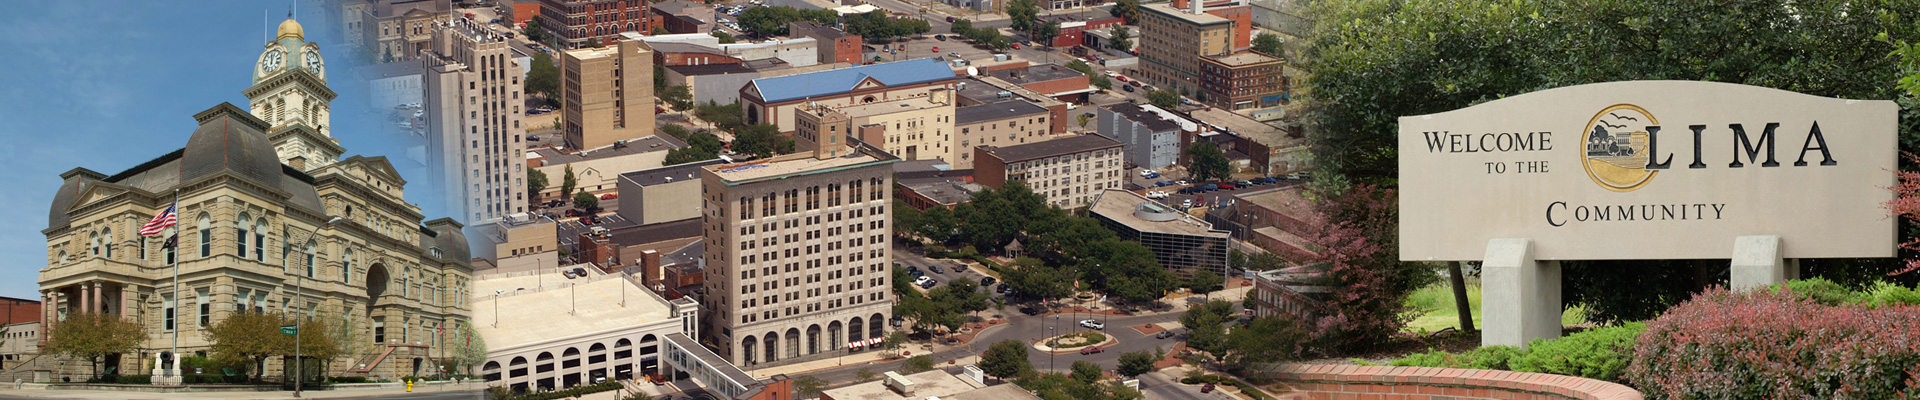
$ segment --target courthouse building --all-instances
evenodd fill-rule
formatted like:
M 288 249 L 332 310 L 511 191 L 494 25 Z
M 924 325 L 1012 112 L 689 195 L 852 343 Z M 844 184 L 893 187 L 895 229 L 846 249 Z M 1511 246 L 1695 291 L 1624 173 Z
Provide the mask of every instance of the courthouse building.
M 276 312 L 304 316 L 330 324 L 344 350 L 328 372 L 309 369 L 311 375 L 396 377 L 437 373 L 437 358 L 446 353 L 437 330 L 455 331 L 467 323 L 470 270 L 467 243 L 457 222 L 444 218 L 422 222 L 425 216 L 402 195 L 406 182 L 383 157 L 339 157 L 345 150 L 329 132 L 328 101 L 334 98 L 317 44 L 306 42 L 300 24 L 290 19 L 279 26 L 277 39 L 267 44 L 254 68 L 253 85 L 244 91 L 253 112 L 223 103 L 193 116 L 199 126 L 190 132 L 144 132 L 155 135 L 186 135 L 184 147 L 112 175 L 78 167 L 63 174 L 43 231 L 47 241 L 46 266 L 39 274 L 44 325 L 39 340 L 76 312 L 106 313 L 137 322 L 146 332 L 135 353 L 107 356 L 104 364 L 129 374 L 150 372 L 155 355 L 170 350 L 176 336 L 183 355 L 209 351 L 207 329 L 235 313 Z M 142 236 L 139 228 L 177 202 L 179 224 L 156 235 Z M 18 368 L 66 373 L 61 365 L 84 366 L 88 363 L 53 356 Z M 281 376 L 285 360 L 269 360 L 264 375 Z M 167 236 L 178 233 L 178 248 L 162 248 Z

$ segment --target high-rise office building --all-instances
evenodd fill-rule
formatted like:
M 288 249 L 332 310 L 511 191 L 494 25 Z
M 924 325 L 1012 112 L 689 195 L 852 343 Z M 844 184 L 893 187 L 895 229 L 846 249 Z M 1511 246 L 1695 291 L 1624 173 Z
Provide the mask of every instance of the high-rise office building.
M 717 164 L 701 167 L 706 280 L 702 320 L 710 325 L 701 330 L 720 355 L 746 370 L 826 358 L 872 348 L 863 345 L 883 335 L 892 307 L 890 299 L 890 209 L 892 198 L 892 164 L 899 158 L 857 140 L 851 146 L 823 146 L 813 151 L 779 156 L 754 162 Z
M 635 40 L 621 40 L 602 47 L 570 50 L 562 54 L 561 74 L 563 134 L 567 147 L 572 150 L 588 150 L 611 145 L 618 141 L 643 137 L 655 134 L 655 100 L 653 96 L 653 50 L 642 42 Z
M 429 132 L 428 158 L 431 166 L 439 170 L 447 211 L 473 224 L 527 211 L 526 172 L 521 67 L 515 60 L 504 32 L 485 24 L 461 18 L 449 23 L 436 24 L 432 48 L 421 54 L 426 66 L 424 102 Z

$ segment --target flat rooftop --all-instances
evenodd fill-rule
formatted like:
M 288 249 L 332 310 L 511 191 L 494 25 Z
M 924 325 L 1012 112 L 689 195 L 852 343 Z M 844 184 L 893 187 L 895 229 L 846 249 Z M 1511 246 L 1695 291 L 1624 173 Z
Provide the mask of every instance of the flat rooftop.
M 1048 114 L 1048 110 L 1030 102 L 1018 99 L 960 108 L 956 110 L 954 120 L 956 125 L 967 125 L 977 123 L 1007 119 L 1038 114 Z
M 1152 131 L 1161 132 L 1177 130 L 1181 128 L 1180 124 L 1174 121 L 1171 115 L 1144 108 L 1140 105 L 1127 103 L 1119 103 L 1102 107 L 1127 119 L 1143 125 Z
M 1121 224 L 1140 232 L 1227 237 L 1231 233 L 1223 231 L 1214 231 L 1212 225 L 1196 217 L 1133 192 L 1119 189 L 1106 189 L 1096 196 L 1096 200 L 1089 208 L 1090 212 Z
M 652 186 L 675 182 L 699 181 L 699 168 L 706 166 L 724 163 L 725 161 L 718 159 L 688 163 L 630 172 L 620 174 L 620 179 L 632 182 L 641 186 Z
M 475 291 L 470 303 L 475 310 L 499 307 L 499 321 L 493 312 L 474 312 L 473 320 L 474 327 L 492 349 L 502 349 L 573 336 L 625 328 L 671 319 L 672 313 L 667 303 L 649 294 L 648 290 L 619 275 L 602 275 L 589 263 L 564 268 L 581 267 L 589 271 L 589 277 L 568 279 L 562 276 L 559 269 L 549 268 L 540 271 L 476 276 L 472 284 Z M 504 291 L 496 299 L 495 290 Z M 621 305 L 624 288 L 625 306 Z
M 1308 200 L 1304 194 L 1303 186 L 1293 186 L 1239 194 L 1234 196 L 1240 200 L 1290 216 L 1303 219 L 1312 213 L 1312 201 Z
M 826 159 L 816 159 L 811 152 L 805 152 L 778 156 L 767 159 L 739 163 L 708 165 L 701 168 L 712 173 L 728 185 L 736 185 L 752 183 L 760 180 L 818 173 L 824 173 L 892 162 L 899 159 L 878 150 L 864 147 L 859 151 L 854 151 L 843 156 Z
M 423 60 L 414 60 L 398 61 L 355 68 L 354 72 L 362 79 L 375 80 L 407 76 L 419 76 L 424 74 Z
M 1306 141 L 1305 137 L 1291 137 L 1280 127 L 1256 120 L 1248 116 L 1215 108 L 1209 108 L 1188 112 L 1190 116 L 1203 123 L 1257 141 L 1274 149 L 1279 149 L 1305 145 Z
M 1046 82 L 1085 76 L 1083 73 L 1060 65 L 1050 64 L 1033 65 L 1025 68 L 1016 68 L 991 71 L 989 75 L 1011 82 L 1023 84 L 1027 83 Z
M 1231 22 L 1231 20 L 1215 15 L 1205 13 L 1204 8 L 1202 13 L 1198 14 L 1192 14 L 1186 10 L 1173 8 L 1170 3 L 1156 3 L 1152 4 L 1141 4 L 1140 9 L 1158 14 L 1167 15 L 1190 23 L 1202 25 L 1223 24 Z
M 1121 143 L 1112 139 L 1095 134 L 1084 134 L 1077 136 L 1069 136 L 1056 139 L 1018 145 L 1001 147 L 986 146 L 988 153 L 1008 163 L 1018 162 L 1078 153 L 1108 148 L 1122 147 Z
M 910 97 L 901 99 L 880 102 L 851 105 L 834 109 L 845 114 L 849 117 L 854 118 L 922 110 L 934 108 L 949 107 L 948 103 L 936 103 L 924 97 Z
M 662 135 L 653 135 L 640 138 L 626 140 L 625 144 L 620 146 L 610 145 L 578 152 L 563 152 L 553 147 L 543 147 L 531 149 L 528 158 L 541 158 L 546 165 L 568 164 L 576 162 L 601 159 L 676 149 L 685 146 L 678 141 Z
M 884 379 L 823 391 L 822 397 L 830 397 L 834 400 L 920 400 L 933 397 L 944 398 L 980 389 L 984 387 L 960 378 L 939 369 L 904 376 L 914 384 L 913 396 L 905 396 L 893 391 L 886 386 Z M 994 399 L 998 400 L 1012 400 L 1010 399 Z
M 926 181 L 903 184 L 906 189 L 944 205 L 949 205 L 970 201 L 976 192 L 986 189 L 981 185 L 973 183 L 968 183 L 956 178 L 935 181 Z
M 1015 385 L 1007 383 L 955 394 L 940 399 L 944 400 L 1038 400 L 1038 397 Z
M 1237 67 L 1264 63 L 1284 61 L 1282 59 L 1275 57 L 1253 52 L 1245 52 L 1236 54 L 1212 57 L 1215 60 L 1225 65 Z
M 684 65 L 666 66 L 665 68 L 671 70 L 684 76 L 698 76 L 732 74 L 741 73 L 753 73 L 758 71 L 743 64 L 707 64 L 705 65 Z
M 622 246 L 631 246 L 662 242 L 685 238 L 698 238 L 702 236 L 702 222 L 700 218 L 689 218 L 681 220 L 662 222 L 651 224 L 617 228 L 610 230 L 611 243 Z

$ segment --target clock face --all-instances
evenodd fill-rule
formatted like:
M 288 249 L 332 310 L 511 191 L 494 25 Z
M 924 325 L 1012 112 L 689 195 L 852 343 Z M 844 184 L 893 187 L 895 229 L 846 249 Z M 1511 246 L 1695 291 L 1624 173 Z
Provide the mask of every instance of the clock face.
M 262 65 L 265 71 L 270 72 L 276 71 L 283 67 L 285 63 L 285 55 L 283 51 L 277 50 L 271 50 L 263 56 Z
M 303 53 L 303 58 L 306 68 L 317 72 L 321 70 L 323 64 L 318 52 L 313 50 L 308 50 Z

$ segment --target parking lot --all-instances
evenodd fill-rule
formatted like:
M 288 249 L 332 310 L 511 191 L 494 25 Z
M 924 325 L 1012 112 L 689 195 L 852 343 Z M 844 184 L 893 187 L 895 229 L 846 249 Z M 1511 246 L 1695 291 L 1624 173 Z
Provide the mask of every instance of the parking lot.
M 935 288 L 957 279 L 965 279 L 979 284 L 981 278 L 989 276 L 981 271 L 976 270 L 959 261 L 948 259 L 933 259 L 927 258 L 913 250 L 906 250 L 896 246 L 894 261 L 905 267 L 918 267 L 926 276 L 934 278 L 936 282 Z M 941 266 L 941 272 L 935 272 L 930 268 L 936 265 Z

